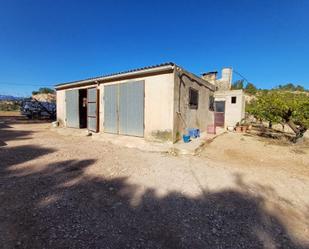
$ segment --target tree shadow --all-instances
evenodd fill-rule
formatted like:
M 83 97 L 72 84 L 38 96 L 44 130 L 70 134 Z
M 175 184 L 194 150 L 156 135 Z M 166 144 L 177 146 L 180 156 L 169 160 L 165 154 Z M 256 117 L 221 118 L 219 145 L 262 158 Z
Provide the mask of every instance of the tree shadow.
M 34 145 L 20 145 L 22 146 L 8 147 L 3 147 L 0 151 L 0 171 L 4 170 L 8 170 L 9 166 L 11 166 L 27 162 L 39 157 L 43 156 L 47 154 L 55 152 L 55 150 L 50 148 L 45 148 Z
M 287 229 L 278 217 L 264 208 L 265 199 L 261 196 L 253 195 L 248 191 L 226 190 L 207 192 L 198 196 L 187 196 L 177 192 L 170 192 L 163 197 L 158 195 L 154 189 L 146 189 L 141 196 L 135 195 L 142 186 L 131 184 L 128 178 L 117 178 L 109 179 L 91 175 L 86 171 L 96 160 L 66 160 L 45 165 L 40 171 L 30 172 L 24 169 L 10 169 L 14 162 L 2 167 L 1 175 L 0 242 L 4 248 L 155 248 L 293 248 L 305 249 L 309 247 L 302 242 L 297 240 Z M 243 190 L 247 187 L 239 175 L 236 180 Z
M 0 117 L 0 121 L 3 122 L 13 124 L 30 124 L 45 123 L 49 123 L 53 121 L 50 119 L 44 118 L 46 119 L 30 119 L 23 115 L 9 116 L 11 115 L 4 116 L 6 115 L 1 115 Z
M 31 139 L 31 135 L 33 134 L 33 131 L 28 130 L 16 130 L 12 129 L 12 126 L 8 123 L 0 123 L 0 148 L 1 146 L 5 146 L 8 144 L 5 142 L 16 140 L 24 140 Z

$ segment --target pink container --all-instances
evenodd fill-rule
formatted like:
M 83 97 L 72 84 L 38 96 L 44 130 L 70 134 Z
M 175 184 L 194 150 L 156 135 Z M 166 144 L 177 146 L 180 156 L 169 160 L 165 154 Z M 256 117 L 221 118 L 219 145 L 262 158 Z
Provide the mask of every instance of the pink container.
M 213 125 L 208 125 L 207 128 L 207 133 L 210 134 L 216 134 L 216 127 Z

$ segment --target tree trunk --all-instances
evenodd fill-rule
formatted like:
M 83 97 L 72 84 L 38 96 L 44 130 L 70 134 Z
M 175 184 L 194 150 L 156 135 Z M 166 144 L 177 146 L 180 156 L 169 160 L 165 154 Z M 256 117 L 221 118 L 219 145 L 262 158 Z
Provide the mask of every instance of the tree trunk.
M 291 129 L 295 132 L 295 134 L 299 133 L 299 130 L 292 120 L 288 120 L 287 123 Z
M 294 139 L 293 140 L 294 144 L 295 143 L 302 137 L 303 137 L 303 135 L 306 131 L 307 129 L 303 127 L 298 128 L 295 124 L 290 118 L 287 122 L 287 123 L 292 130 L 293 130 L 296 135 Z

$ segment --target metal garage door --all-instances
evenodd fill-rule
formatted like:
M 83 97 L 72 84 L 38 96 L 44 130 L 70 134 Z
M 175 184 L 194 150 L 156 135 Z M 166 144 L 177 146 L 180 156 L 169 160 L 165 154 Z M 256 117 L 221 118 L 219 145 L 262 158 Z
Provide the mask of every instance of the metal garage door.
M 119 85 L 119 134 L 129 135 L 136 136 L 144 136 L 144 81 L 139 81 L 137 82 L 131 82 Z
M 118 109 L 118 85 L 110 85 L 104 87 L 104 131 L 108 133 L 118 133 L 118 113 L 117 115 Z
M 65 91 L 66 113 L 66 123 L 67 127 L 75 128 L 79 128 L 80 124 L 79 123 L 79 90 L 69 90 Z
M 144 136 L 144 81 L 138 81 L 136 82 L 132 82 L 121 84 L 106 86 L 104 88 L 104 131 L 106 132 L 126 135 L 139 136 Z
M 97 89 L 95 88 L 90 88 L 88 89 L 87 90 L 87 124 L 88 130 L 95 132 L 99 131 L 98 130 L 98 122 L 97 117 L 98 119 L 97 100 Z

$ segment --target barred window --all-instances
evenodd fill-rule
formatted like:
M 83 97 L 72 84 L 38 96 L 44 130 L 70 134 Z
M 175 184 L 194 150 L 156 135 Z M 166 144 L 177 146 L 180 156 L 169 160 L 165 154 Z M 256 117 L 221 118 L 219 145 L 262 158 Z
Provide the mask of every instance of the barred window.
M 209 98 L 209 109 L 210 111 L 214 111 L 214 96 L 210 95 Z
M 191 88 L 189 88 L 189 105 L 190 109 L 198 109 L 198 99 L 199 95 L 198 90 Z

